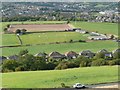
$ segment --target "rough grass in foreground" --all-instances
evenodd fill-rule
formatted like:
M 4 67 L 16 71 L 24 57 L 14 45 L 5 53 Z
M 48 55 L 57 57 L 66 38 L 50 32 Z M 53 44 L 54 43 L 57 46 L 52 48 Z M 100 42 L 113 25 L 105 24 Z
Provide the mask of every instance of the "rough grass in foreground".
M 71 86 L 76 83 L 89 84 L 105 83 L 108 82 L 117 82 L 118 80 L 118 66 L 103 66 L 99 67 L 89 67 L 79 68 L 63 70 L 59 70 L 45 71 L 35 71 L 23 72 L 7 73 L 2 74 L 3 81 L 2 86 L 6 88 L 50 88 L 61 87 L 61 83 L 65 83 L 66 85 Z

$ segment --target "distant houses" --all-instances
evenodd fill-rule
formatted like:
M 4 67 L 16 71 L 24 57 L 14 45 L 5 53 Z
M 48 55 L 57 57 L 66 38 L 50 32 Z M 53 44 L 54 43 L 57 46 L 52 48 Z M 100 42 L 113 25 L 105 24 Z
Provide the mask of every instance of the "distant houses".
M 87 31 L 80 28 L 72 28 L 74 29 L 69 29 L 66 31 L 72 31 L 77 32 L 83 34 L 89 33 Z
M 96 54 L 89 50 L 85 50 L 81 52 L 78 54 L 88 58 L 93 58 L 95 55 Z
M 0 61 L 5 60 L 8 58 L 4 56 L 0 56 Z
M 98 52 L 96 53 L 103 53 L 104 54 L 104 58 L 108 60 L 113 58 L 113 53 L 108 51 L 104 49 L 103 49 Z
M 17 60 L 19 56 L 17 55 L 13 55 L 8 57 L 7 58 L 7 59 L 12 60 Z
M 59 54 L 61 53 L 54 51 L 56 52 L 52 52 L 47 56 L 54 59 L 62 59 L 66 57 L 62 54 Z
M 77 53 L 73 51 L 68 51 L 70 52 L 66 52 L 65 55 L 67 59 L 73 59 L 78 57 L 78 54 Z
M 120 49 L 117 49 L 111 52 L 110 52 L 105 49 L 103 49 L 101 50 L 96 53 L 93 52 L 89 50 L 84 50 L 78 53 L 77 53 L 73 51 L 66 52 L 65 54 L 62 54 L 56 51 L 52 52 L 48 54 L 47 54 L 43 52 L 44 53 L 41 52 L 34 55 L 36 57 L 45 57 L 47 62 L 49 57 L 50 58 L 57 60 L 64 59 L 69 59 L 67 60 L 72 59 L 74 59 L 79 57 L 82 56 L 86 57 L 90 59 L 94 58 L 98 53 L 102 53 L 102 54 L 104 58 L 104 59 L 109 60 L 113 59 L 114 57 L 115 52 L 116 54 L 116 55 L 120 55 Z M 7 60 L 16 60 L 20 57 L 17 55 L 13 55 L 6 57 L 4 56 L 0 56 L 0 59 L 1 61 L 9 59 Z M 120 56 L 117 56 L 119 57 L 120 57 Z

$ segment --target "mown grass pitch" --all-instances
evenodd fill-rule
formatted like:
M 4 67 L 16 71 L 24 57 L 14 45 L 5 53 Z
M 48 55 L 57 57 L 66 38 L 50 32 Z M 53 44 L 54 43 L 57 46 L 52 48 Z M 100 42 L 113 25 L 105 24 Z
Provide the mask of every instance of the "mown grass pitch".
M 2 74 L 2 80 L 3 78 L 2 86 L 5 88 L 56 88 L 61 87 L 61 83 L 65 83 L 66 85 L 71 86 L 76 83 L 89 84 L 105 83 L 108 82 L 117 82 L 118 80 L 118 66 L 102 66 L 100 67 L 89 67 L 79 68 L 63 70 L 42 71 L 38 71 L 20 72 L 10 73 L 6 73 Z

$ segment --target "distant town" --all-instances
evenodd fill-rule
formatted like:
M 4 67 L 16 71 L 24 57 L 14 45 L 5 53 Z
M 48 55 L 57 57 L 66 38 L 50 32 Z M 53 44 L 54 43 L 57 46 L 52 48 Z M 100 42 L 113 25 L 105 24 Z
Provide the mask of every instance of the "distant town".
M 110 22 L 114 23 L 119 21 L 120 17 L 118 10 L 118 3 L 116 2 L 109 2 L 103 3 L 105 2 L 97 3 L 89 3 L 79 2 L 75 3 L 69 2 L 64 3 L 56 2 L 31 2 L 27 3 L 23 2 L 16 2 L 12 3 L 8 2 L 3 2 L 2 5 L 2 10 L 1 8 L 2 16 L 2 20 L 3 22 L 10 21 L 39 21 L 64 21 L 68 20 L 73 21 L 80 21 L 97 22 Z

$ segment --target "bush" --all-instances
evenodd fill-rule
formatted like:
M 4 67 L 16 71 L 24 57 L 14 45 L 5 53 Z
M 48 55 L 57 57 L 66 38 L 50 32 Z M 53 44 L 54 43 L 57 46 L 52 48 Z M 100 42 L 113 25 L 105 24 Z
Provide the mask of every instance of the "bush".
M 13 71 L 15 71 L 15 68 L 19 66 L 19 63 L 15 60 L 5 60 L 3 63 L 2 68 L 3 70 L 7 70 L 8 72 L 8 70 Z
M 10 26 L 10 24 L 8 24 L 7 27 L 8 29 Z
M 28 50 L 26 48 L 25 50 L 21 50 L 19 53 L 20 57 L 21 56 L 28 54 Z
M 20 34 L 21 32 L 20 28 L 19 30 L 18 28 L 15 32 L 15 34 Z
M 15 71 L 24 71 L 24 67 L 22 66 L 20 66 L 16 68 L 15 67 Z
M 84 40 L 79 40 L 79 42 L 87 42 Z
M 68 64 L 68 68 L 75 68 L 76 66 L 76 64 L 72 62 L 69 62 Z
M 6 28 L 4 28 L 4 32 L 6 33 L 8 29 Z
M 108 61 L 108 63 L 111 67 L 111 65 L 116 65 L 116 60 L 110 60 L 112 61 Z
M 105 60 L 101 59 L 97 59 L 99 60 L 92 61 L 91 66 L 102 66 L 106 64 Z
M 80 67 L 86 67 L 87 66 L 87 62 L 86 61 L 82 61 L 80 64 Z
M 13 70 L 10 70 L 6 68 L 1 70 L 3 71 L 2 72 L 6 73 L 9 72 L 13 72 Z
M 64 61 L 65 62 L 60 62 L 56 68 L 55 66 L 55 69 L 60 70 L 69 68 L 68 67 L 68 62 Z
M 72 38 L 69 42 L 69 43 L 73 43 L 73 42 Z

